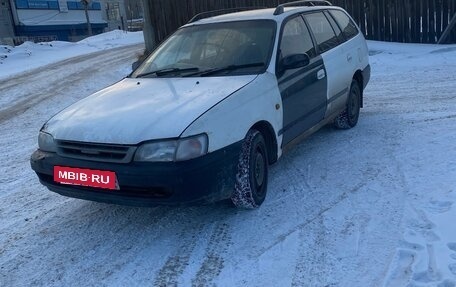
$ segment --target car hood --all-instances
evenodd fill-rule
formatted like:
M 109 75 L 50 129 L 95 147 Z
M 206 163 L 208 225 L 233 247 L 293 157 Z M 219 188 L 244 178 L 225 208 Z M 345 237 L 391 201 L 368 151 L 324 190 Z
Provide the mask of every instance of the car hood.
M 255 79 L 255 75 L 241 76 L 192 78 L 155 78 L 137 79 L 127 78 L 76 103 L 57 114 L 44 125 L 43 130 L 53 135 L 55 139 L 96 143 L 127 144 L 137 144 L 144 141 L 158 139 L 179 137 L 182 133 L 195 119 L 227 97 L 251 82 Z

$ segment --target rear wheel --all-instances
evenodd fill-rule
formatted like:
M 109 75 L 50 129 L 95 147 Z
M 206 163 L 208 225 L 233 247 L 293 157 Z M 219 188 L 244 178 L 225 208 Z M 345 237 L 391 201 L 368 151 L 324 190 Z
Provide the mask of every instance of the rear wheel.
M 261 133 L 256 130 L 250 130 L 244 140 L 239 160 L 234 193 L 231 198 L 233 203 L 236 207 L 250 209 L 258 208 L 264 201 L 266 196 L 268 179 L 268 160 L 266 143 Z
M 357 125 L 359 117 L 361 104 L 361 90 L 357 81 L 353 79 L 351 86 L 349 95 L 346 108 L 334 121 L 336 128 L 343 129 L 349 129 L 354 127 Z

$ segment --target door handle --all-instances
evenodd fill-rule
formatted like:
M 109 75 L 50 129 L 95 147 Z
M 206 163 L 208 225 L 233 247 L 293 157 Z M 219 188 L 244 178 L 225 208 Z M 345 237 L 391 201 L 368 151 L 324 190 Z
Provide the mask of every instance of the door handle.
M 353 55 L 349 54 L 347 56 L 347 61 L 350 62 L 352 61 L 352 56 Z
M 322 69 L 318 71 L 317 74 L 317 79 L 320 80 L 324 78 L 325 78 L 326 74 L 324 69 Z

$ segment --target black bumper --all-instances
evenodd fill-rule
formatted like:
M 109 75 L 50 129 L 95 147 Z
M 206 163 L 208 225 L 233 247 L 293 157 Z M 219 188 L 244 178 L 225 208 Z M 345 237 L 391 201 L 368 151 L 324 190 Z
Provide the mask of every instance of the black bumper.
M 131 162 L 127 164 L 98 162 L 62 157 L 55 153 L 50 153 L 37 150 L 31 155 L 31 167 L 37 174 L 41 183 L 51 190 L 65 196 L 101 202 L 139 206 L 150 206 L 162 204 L 197 203 L 212 202 L 228 198 L 232 195 L 240 150 L 242 142 L 238 142 L 220 150 L 208 154 L 202 157 L 184 162 L 148 163 Z M 111 171 L 115 171 L 120 189 L 116 190 L 109 190 L 78 186 L 59 184 L 53 180 L 53 166 L 61 166 Z

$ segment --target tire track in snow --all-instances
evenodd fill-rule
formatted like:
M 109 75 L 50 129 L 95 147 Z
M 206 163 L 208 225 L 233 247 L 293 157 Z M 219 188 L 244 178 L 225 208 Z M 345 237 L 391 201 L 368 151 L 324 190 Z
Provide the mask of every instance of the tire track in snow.
M 297 225 L 287 231 L 276 237 L 276 239 L 270 244 L 264 247 L 263 247 L 253 254 L 252 258 L 258 258 L 262 255 L 267 252 L 275 246 L 283 242 L 292 234 L 303 229 L 310 224 L 317 220 L 326 212 L 330 210 L 349 197 L 349 193 L 352 191 L 348 191 L 343 193 L 334 201 L 324 208 L 323 208 L 316 214 L 312 217 Z M 355 187 L 353 192 L 357 191 L 362 187 Z
M 213 280 L 218 277 L 225 265 L 224 256 L 228 249 L 232 245 L 232 241 L 230 233 L 230 226 L 226 223 L 222 222 L 218 222 L 213 231 L 210 237 L 208 245 L 205 250 L 204 255 L 204 260 L 201 265 L 195 276 L 192 280 L 192 286 L 209 286 L 213 284 Z
M 283 204 L 285 199 L 296 196 L 299 191 L 304 190 L 309 193 L 315 190 L 311 183 L 311 166 L 308 164 L 303 167 L 296 163 L 296 159 L 300 157 L 303 158 L 307 155 L 303 153 L 300 154 L 298 149 L 291 150 L 288 156 L 282 159 L 283 168 L 289 170 L 296 170 L 296 172 L 286 174 L 287 180 L 290 184 L 282 188 L 284 195 L 280 195 L 273 201 L 269 198 L 271 204 L 262 207 L 264 213 L 274 213 L 279 208 L 278 204 Z M 249 254 L 249 258 L 256 259 L 283 242 L 292 234 L 305 228 L 320 218 L 324 213 L 333 208 L 348 197 L 350 193 L 355 193 L 366 184 L 361 183 L 349 190 L 342 193 L 326 206 L 321 206 L 319 210 L 315 213 L 310 214 L 310 216 L 303 221 L 280 234 L 271 238 L 273 242 L 264 244 Z M 326 178 L 327 169 L 321 171 Z M 272 177 L 277 177 L 278 173 L 276 175 L 273 169 L 272 173 Z M 313 135 L 314 139 L 317 135 Z
M 178 282 L 179 278 L 183 273 L 185 269 L 189 264 L 190 258 L 197 243 L 196 236 L 194 235 L 201 234 L 204 228 L 204 224 L 200 222 L 193 228 L 184 228 L 179 234 L 178 238 L 183 240 L 181 245 L 172 255 L 168 257 L 163 267 L 159 270 L 154 282 L 153 286 L 167 287 L 170 286 L 178 286 Z
M 331 270 L 338 267 L 332 264 L 339 259 L 328 255 L 326 251 L 334 247 L 333 245 L 325 246 L 326 241 L 333 241 L 333 239 L 325 239 L 325 231 L 321 226 L 327 212 L 331 214 L 330 210 L 336 209 L 340 206 L 345 206 L 355 198 L 360 197 L 356 193 L 364 193 L 369 190 L 371 185 L 378 181 L 378 178 L 383 172 L 382 168 L 370 165 L 360 170 L 364 171 L 360 174 L 360 182 L 341 187 L 347 191 L 320 207 L 316 214 L 312 214 L 308 219 L 300 224 L 288 229 L 289 231 L 276 237 L 276 240 L 252 256 L 258 257 L 267 252 L 275 246 L 281 244 L 291 235 L 299 234 L 299 244 L 297 250 L 297 257 L 292 274 L 292 286 L 336 286 L 338 285 L 331 274 Z M 354 243 L 353 253 L 353 257 L 357 259 L 366 241 L 362 236 L 370 219 L 362 213 L 354 215 L 348 222 L 354 235 L 350 236 L 342 234 L 342 238 L 349 239 Z M 395 143 L 383 145 L 385 152 L 390 158 L 394 158 L 393 152 L 397 149 Z M 305 189 L 310 190 L 312 185 L 308 182 L 303 183 Z M 306 181 L 309 177 L 301 170 L 302 177 L 305 178 L 301 181 Z M 387 177 L 395 174 L 391 172 L 387 172 Z M 377 135 L 384 138 L 384 133 L 382 132 Z M 395 133 L 391 138 L 397 138 Z M 305 232 L 311 232 L 307 235 Z M 328 283 L 324 280 L 330 280 Z M 330 219 L 332 215 L 328 215 Z
M 331 217 L 321 216 L 304 230 L 299 230 L 299 244 L 297 249 L 298 255 L 295 261 L 295 267 L 292 276 L 292 281 L 291 286 L 301 287 L 302 286 L 337 286 L 341 285 L 335 277 L 331 276 L 333 270 L 338 269 L 337 262 L 341 265 L 343 258 L 336 258 L 332 252 L 333 244 L 334 231 L 331 225 L 326 224 L 332 220 Z M 345 245 L 347 254 L 352 254 L 350 261 L 355 261 L 365 240 L 362 236 L 365 232 L 370 219 L 369 214 L 356 212 L 350 216 L 345 218 L 344 223 L 338 233 L 343 242 L 350 242 L 350 246 Z
M 77 83 L 86 80 L 86 74 L 94 74 L 105 67 L 116 65 L 124 62 L 133 60 L 136 53 L 142 50 L 142 44 L 135 44 L 135 45 L 112 49 L 107 51 L 102 51 L 66 60 L 40 68 L 14 78 L 10 78 L 6 80 L 0 81 L 0 94 L 8 94 L 13 90 L 17 90 L 17 86 L 24 85 L 29 82 L 37 83 L 27 89 L 21 90 L 19 94 L 14 96 L 17 101 L 11 101 L 13 105 L 0 109 L 0 123 L 26 111 L 30 108 L 42 101 L 56 96 L 63 91 L 67 90 Z M 69 65 L 76 64 L 76 69 L 68 69 Z
M 4 92 L 8 89 L 19 85 L 28 84 L 34 80 L 48 80 L 49 72 L 55 72 L 55 70 L 59 70 L 63 67 L 67 68 L 72 65 L 77 63 L 79 64 L 83 62 L 89 61 L 93 59 L 97 59 L 106 55 L 113 54 L 118 56 L 123 54 L 121 52 L 129 52 L 133 48 L 143 48 L 145 44 L 135 44 L 104 50 L 95 52 L 84 55 L 73 57 L 54 63 L 41 67 L 36 68 L 29 71 L 17 74 L 4 79 L 0 80 L 0 93 Z
M 311 279 L 306 276 L 310 273 L 317 275 L 324 275 L 327 268 L 327 263 L 325 250 L 327 249 L 323 246 L 325 242 L 325 231 L 323 219 L 322 217 L 318 217 L 319 220 L 314 222 L 315 225 L 318 225 L 318 230 L 312 243 L 312 250 L 308 250 L 303 241 L 303 236 L 304 230 L 301 230 L 299 234 L 300 242 L 298 251 L 300 255 L 296 261 L 295 269 L 292 276 L 292 281 L 291 286 L 296 287 L 305 286 L 309 284 L 309 279 Z M 314 276 L 314 279 L 319 280 L 325 280 L 325 276 Z M 319 282 L 320 284 L 323 282 Z

